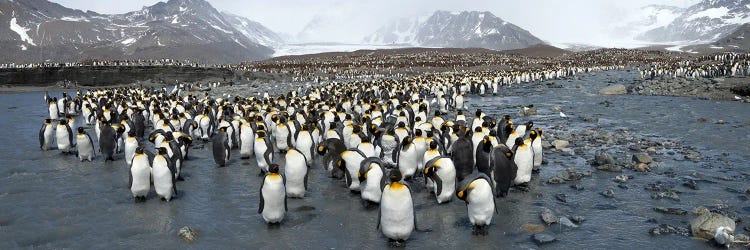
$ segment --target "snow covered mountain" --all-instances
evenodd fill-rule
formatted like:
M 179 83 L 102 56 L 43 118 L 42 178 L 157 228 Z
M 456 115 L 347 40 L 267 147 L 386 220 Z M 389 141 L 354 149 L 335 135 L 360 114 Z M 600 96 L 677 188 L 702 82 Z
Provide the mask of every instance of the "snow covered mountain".
M 437 11 L 427 17 L 420 17 L 397 20 L 380 28 L 372 35 L 365 38 L 364 42 L 379 44 L 395 44 L 402 43 L 416 46 L 439 47 L 456 47 L 460 48 L 477 47 L 498 50 L 506 50 L 524 48 L 544 42 L 527 31 L 515 25 L 505 21 L 489 12 L 469 11 L 455 12 Z
M 257 22 L 244 17 L 225 12 L 222 12 L 225 19 L 229 24 L 249 39 L 254 42 L 268 47 L 277 48 L 285 43 L 282 37 L 268 28 Z
M 259 44 L 266 34 L 254 34 L 252 29 L 237 29 L 242 25 L 233 25 L 238 18 L 230 18 L 214 9 L 209 3 L 203 0 L 172 0 L 145 7 L 140 10 L 122 14 L 108 15 L 71 9 L 45 0 L 0 0 L 0 23 L 8 24 L 0 26 L 0 45 L 3 49 L 0 53 L 0 61 L 33 62 L 50 60 L 55 61 L 77 61 L 90 58 L 119 59 L 155 59 L 164 58 L 183 59 L 211 63 L 235 62 L 268 58 L 274 52 L 269 47 Z
M 614 38 L 628 40 L 635 40 L 636 37 L 651 30 L 667 26 L 684 13 L 685 9 L 673 6 L 661 5 L 649 5 L 641 8 L 637 11 L 620 22 L 614 24 L 610 29 Z
M 750 22 L 750 0 L 704 0 L 678 13 L 679 15 L 666 25 L 661 25 L 642 33 L 636 39 L 652 42 L 689 42 L 693 43 L 702 42 L 712 42 L 730 34 L 738 27 L 743 24 Z

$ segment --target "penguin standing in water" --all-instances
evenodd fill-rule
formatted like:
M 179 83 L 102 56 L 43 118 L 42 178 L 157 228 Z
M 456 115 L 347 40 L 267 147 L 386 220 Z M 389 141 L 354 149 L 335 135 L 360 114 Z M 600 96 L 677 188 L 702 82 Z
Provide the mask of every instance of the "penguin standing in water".
M 257 165 L 260 170 L 260 175 L 264 175 L 268 171 L 268 167 L 272 164 L 273 160 L 273 148 L 270 141 L 266 135 L 266 131 L 261 130 L 256 131 L 256 136 L 254 144 L 254 151 Z
M 113 155 L 114 155 L 116 149 L 117 143 L 116 131 L 107 121 L 103 121 L 102 123 L 100 135 L 99 140 L 99 149 L 103 156 L 105 161 L 114 161 Z
M 90 135 L 86 132 L 85 132 L 83 127 L 79 127 L 77 130 L 78 133 L 76 137 L 77 151 L 77 155 L 80 161 L 82 161 L 85 159 L 91 162 L 95 156 L 94 151 L 94 145 Z
M 369 157 L 360 163 L 360 168 L 357 175 L 360 182 L 361 198 L 366 202 L 365 206 L 369 207 L 380 202 L 382 191 L 386 183 L 385 180 L 385 170 L 383 162 L 378 157 Z
M 435 194 L 438 204 L 449 202 L 452 198 L 455 191 L 456 170 L 452 160 L 446 157 L 435 157 L 426 163 L 426 166 L 424 170 L 425 176 L 433 182 L 433 191 Z
M 531 176 L 533 167 L 533 152 L 531 148 L 529 140 L 525 140 L 521 138 L 516 138 L 515 143 L 514 154 L 514 161 L 518 168 L 517 174 L 513 184 L 518 185 L 527 184 L 531 180 Z
M 541 165 L 543 161 L 542 142 L 542 132 L 541 128 L 537 128 L 536 130 L 531 130 L 530 133 L 531 142 L 531 146 L 533 153 L 533 166 L 534 170 L 538 170 L 538 169 Z
M 518 169 L 513 159 L 513 153 L 506 145 L 499 145 L 493 148 L 490 157 L 490 165 L 492 170 L 492 174 L 491 176 L 494 183 L 496 197 L 504 197 L 506 196 L 516 177 Z
M 67 119 L 61 119 L 58 124 L 56 130 L 56 138 L 58 149 L 65 153 L 70 153 L 73 146 L 73 136 L 71 128 L 68 124 Z
M 43 125 L 40 130 L 39 135 L 40 148 L 45 151 L 49 150 L 54 141 L 54 139 L 56 135 L 55 127 L 52 123 L 52 119 L 45 119 Z
M 392 246 L 396 247 L 403 246 L 405 242 L 409 237 L 412 231 L 417 228 L 416 217 L 411 194 L 410 187 L 400 182 L 402 179 L 402 175 L 398 169 L 392 169 L 389 174 L 389 183 L 383 188 L 380 204 L 379 216 L 377 226 L 388 239 Z
M 124 149 L 124 154 L 125 160 L 128 165 L 130 165 L 135 154 L 135 150 L 139 145 L 139 143 L 136 136 L 136 131 L 131 129 L 128 133 L 124 143 L 125 144 Z
M 483 174 L 473 174 L 475 175 L 468 176 L 458 189 L 457 197 L 466 202 L 470 221 L 473 226 L 473 235 L 488 235 L 488 228 L 491 222 L 493 216 L 493 212 L 497 213 L 495 201 L 493 195 L 493 190 L 491 182 L 487 176 Z
M 418 168 L 417 163 L 417 149 L 412 140 L 410 136 L 406 136 L 403 140 L 401 144 L 400 149 L 397 153 L 398 153 L 398 166 L 399 170 L 402 174 L 404 179 L 407 180 L 411 179 L 417 172 Z
M 163 147 L 159 147 L 151 165 L 152 166 L 151 173 L 156 193 L 160 196 L 162 200 L 169 201 L 175 196 L 177 192 L 174 166 L 168 155 L 167 148 Z
M 265 175 L 260 188 L 260 199 L 258 212 L 268 224 L 274 224 L 279 223 L 283 220 L 286 210 L 288 212 L 286 191 L 285 187 L 286 183 L 285 178 L 279 172 L 279 166 L 276 164 L 271 164 L 268 169 L 268 174 Z
M 241 159 L 248 159 L 254 155 L 254 150 L 255 134 L 252 127 L 251 127 L 250 123 L 244 122 L 240 125 L 239 131 L 240 129 L 240 155 Z
M 345 175 L 338 166 L 341 159 L 341 155 L 346 149 L 344 145 L 343 141 L 337 138 L 330 138 L 325 140 L 318 145 L 317 150 L 318 154 L 323 156 L 323 161 L 324 167 L 329 173 L 331 177 L 339 179 Z
M 285 176 L 287 181 L 286 184 L 286 192 L 289 197 L 296 198 L 303 198 L 308 187 L 308 173 L 307 160 L 304 154 L 303 154 L 298 150 L 294 148 L 289 148 L 285 155 Z
M 144 152 L 144 148 L 138 147 L 135 151 L 131 162 L 129 171 L 130 175 L 129 183 L 129 187 L 134 198 L 136 202 L 141 202 L 145 201 L 147 195 L 150 190 L 151 165 L 148 157 Z
M 220 127 L 218 133 L 213 137 L 212 142 L 212 147 L 213 157 L 216 164 L 220 167 L 224 167 L 230 156 L 230 148 L 228 135 L 227 131 L 227 127 Z
M 464 177 L 469 175 L 473 172 L 474 166 L 474 158 L 472 146 L 472 142 L 468 139 L 462 136 L 459 137 L 451 146 L 452 149 L 451 158 L 453 160 L 456 170 L 456 176 L 458 181 L 462 181 Z

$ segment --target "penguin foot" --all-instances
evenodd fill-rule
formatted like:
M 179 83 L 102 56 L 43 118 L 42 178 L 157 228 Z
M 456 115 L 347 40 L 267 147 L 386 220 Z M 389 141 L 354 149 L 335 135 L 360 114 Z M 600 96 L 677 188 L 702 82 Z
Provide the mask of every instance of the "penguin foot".
M 245 160 L 251 158 L 248 156 L 244 156 L 239 159 Z
M 378 205 L 379 204 L 372 201 L 367 200 L 363 200 L 363 205 L 366 210 L 370 210 L 376 208 Z
M 475 225 L 473 225 L 472 228 L 472 235 L 480 235 L 480 231 L 479 226 Z
M 389 239 L 389 247 L 394 248 L 401 248 L 405 247 L 405 241 L 403 240 L 397 240 Z
M 162 202 L 163 201 L 167 201 L 165 197 L 161 197 Z
M 179 181 L 184 181 L 184 178 L 182 176 L 178 176 L 176 180 Z
M 261 170 L 258 175 L 259 176 L 265 176 L 265 171 Z
M 480 234 L 484 236 L 488 235 L 489 231 L 489 225 L 482 225 L 484 226 L 480 226 Z

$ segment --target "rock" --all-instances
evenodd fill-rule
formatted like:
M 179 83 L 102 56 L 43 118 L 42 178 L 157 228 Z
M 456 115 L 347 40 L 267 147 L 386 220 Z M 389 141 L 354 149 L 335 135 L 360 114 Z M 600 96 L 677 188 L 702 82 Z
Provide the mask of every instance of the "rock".
M 568 148 L 565 148 L 561 149 L 561 151 L 562 152 L 566 155 L 569 156 L 575 156 L 575 151 L 572 149 Z
M 614 191 L 612 189 L 608 189 L 600 193 L 603 196 L 609 198 L 613 198 L 614 196 Z
M 537 113 L 537 108 L 532 105 L 526 107 L 522 107 L 520 111 L 519 110 L 519 115 L 525 116 L 529 116 L 534 115 Z
M 560 222 L 558 220 L 558 219 L 550 209 L 546 208 L 542 208 L 542 211 L 540 215 L 543 221 L 548 225 Z
M 555 147 L 555 149 L 561 150 L 569 146 L 569 142 L 565 140 L 555 140 L 550 144 Z
M 615 164 L 615 161 L 613 157 L 608 153 L 606 151 L 600 150 L 601 151 L 597 151 L 593 164 L 595 165 L 593 166 L 601 166 L 611 164 L 609 165 Z
M 561 184 L 566 182 L 567 181 L 558 176 L 556 176 L 551 178 L 546 182 L 549 184 Z
M 619 175 L 614 178 L 615 182 L 622 183 L 626 183 L 628 181 L 629 177 L 626 175 Z
M 719 120 L 715 123 L 718 124 L 724 124 L 727 123 L 723 120 Z
M 542 142 L 542 146 L 544 149 L 548 149 L 552 148 L 552 143 L 551 145 L 548 141 L 544 140 Z
M 194 229 L 188 226 L 183 226 L 178 232 L 178 236 L 182 237 L 183 240 L 188 243 L 191 243 L 197 239 L 198 235 L 197 231 Z
M 606 87 L 599 90 L 599 94 L 604 95 L 620 95 L 627 94 L 627 91 L 625 86 L 621 84 L 615 84 Z
M 688 179 L 684 184 L 683 182 L 683 186 L 690 188 L 694 190 L 699 190 L 698 185 L 696 181 L 692 179 Z
M 633 162 L 637 163 L 641 163 L 648 164 L 654 161 L 653 160 L 647 153 L 635 153 L 632 158 Z
M 676 192 L 672 191 L 664 191 L 666 192 L 662 192 L 652 195 L 652 199 L 658 199 L 656 200 L 665 199 L 670 199 L 676 201 L 680 201 L 679 195 Z
M 689 212 L 688 211 L 683 209 L 677 208 L 656 207 L 655 207 L 653 209 L 654 211 L 666 214 L 679 215 L 685 215 Z
M 648 164 L 644 163 L 639 163 L 634 165 L 633 166 L 633 170 L 640 172 L 649 172 L 651 171 L 651 167 Z
M 707 121 L 707 119 L 705 118 L 699 118 L 698 117 L 697 122 L 702 123 L 708 122 Z
M 746 191 L 747 194 L 750 194 L 750 189 L 749 187 Z
M 710 240 L 714 238 L 714 234 L 719 227 L 726 227 L 734 231 L 736 226 L 735 221 L 723 215 L 715 213 L 702 211 L 702 212 L 698 217 L 694 219 L 690 222 L 690 226 L 691 232 L 693 237 L 701 238 L 706 240 Z
M 656 227 L 651 229 L 649 232 L 650 234 L 655 236 L 660 235 L 673 234 L 677 235 L 688 236 L 690 231 L 686 228 L 681 227 L 677 227 L 665 224 L 660 224 L 660 225 Z
M 535 234 L 543 232 L 546 228 L 544 225 L 540 224 L 536 224 L 526 223 L 521 226 L 522 229 L 530 233 Z
M 619 184 L 616 186 L 622 189 L 625 189 L 626 190 L 630 188 L 625 184 L 623 183 Z
M 578 225 L 574 224 L 571 220 L 564 216 L 559 218 L 559 221 L 561 225 L 572 228 L 578 228 Z
M 608 172 L 618 172 L 618 173 L 623 171 L 621 166 L 614 165 L 610 164 L 605 164 L 607 165 L 601 165 L 596 167 L 597 170 Z
M 552 111 L 560 111 L 561 109 L 561 107 L 559 106 L 554 106 L 550 109 L 552 109 Z
M 540 233 L 536 233 L 538 234 L 534 234 L 533 237 L 534 242 L 538 244 L 538 245 L 542 245 L 550 243 L 556 241 L 556 238 L 553 236 L 548 234 Z
M 562 193 L 558 193 L 560 194 L 555 195 L 555 198 L 559 201 L 564 202 L 562 203 L 567 203 L 567 195 Z
M 572 219 L 571 220 L 577 224 L 580 224 L 584 222 L 585 221 L 585 217 L 581 216 L 574 216 L 570 218 Z
M 580 191 L 584 190 L 584 187 L 579 183 L 571 185 L 570 186 L 571 188 L 575 190 Z

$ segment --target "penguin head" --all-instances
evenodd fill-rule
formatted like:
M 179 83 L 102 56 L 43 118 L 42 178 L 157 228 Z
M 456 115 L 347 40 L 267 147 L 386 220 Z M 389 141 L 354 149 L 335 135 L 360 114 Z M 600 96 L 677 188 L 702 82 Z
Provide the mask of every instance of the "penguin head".
M 221 127 L 219 128 L 220 132 L 226 132 L 227 131 L 227 127 Z
M 437 141 L 431 141 L 429 145 L 429 148 L 432 150 L 436 150 L 438 146 L 438 145 Z
M 51 124 L 52 123 L 52 119 L 45 119 L 44 122 L 46 124 Z
M 515 139 L 515 145 L 522 146 L 520 145 L 524 145 L 524 139 L 520 137 L 519 137 Z
M 163 147 L 159 147 L 157 152 L 159 156 L 160 155 L 167 155 L 168 153 L 167 148 Z
M 479 109 L 475 112 L 475 116 L 478 118 L 481 117 L 482 113 L 482 111 L 483 110 Z
M 527 130 L 531 130 L 531 128 L 532 128 L 534 124 L 533 125 L 533 121 L 528 121 L 526 124 L 526 128 Z
M 317 151 L 319 155 L 325 155 L 327 151 L 327 147 L 326 147 L 322 144 L 317 147 Z
M 389 181 L 392 183 L 401 181 L 402 177 L 402 176 L 401 172 L 397 169 L 392 169 L 389 173 Z
M 164 133 L 165 141 L 170 141 L 174 140 L 174 137 L 172 133 Z
M 423 134 L 421 129 L 416 129 L 415 132 L 415 137 L 422 137 Z
M 483 151 L 488 152 L 490 151 L 492 147 L 492 143 L 488 136 L 485 136 L 482 141 L 482 147 Z
M 425 176 L 429 177 L 434 175 L 436 172 L 437 168 L 435 164 L 432 164 L 432 165 L 425 168 L 424 171 Z
M 439 117 L 440 115 L 440 111 L 438 110 L 437 109 L 434 113 L 434 117 Z
M 540 128 L 536 128 L 537 136 L 540 137 L 542 136 L 542 129 Z
M 77 130 L 78 134 L 83 134 L 84 132 L 84 128 L 82 127 L 78 127 Z
M 530 136 L 531 140 L 535 140 L 537 137 L 537 132 L 535 130 L 531 130 L 529 133 L 529 138 Z
M 60 125 L 66 125 L 68 124 L 68 120 L 66 119 L 60 119 L 59 122 Z
M 475 127 L 474 130 L 475 133 L 482 133 L 482 127 Z
M 398 128 L 405 128 L 405 125 L 407 125 L 403 122 L 399 122 L 398 124 Z
M 144 154 L 144 148 L 142 147 L 137 147 L 135 150 L 135 154 Z
M 279 174 L 277 173 L 279 173 L 279 165 L 277 164 L 271 164 L 269 167 L 269 173 Z
M 410 143 L 411 145 L 412 139 L 410 136 L 407 136 L 402 140 L 401 145 L 403 148 L 407 148 Z

